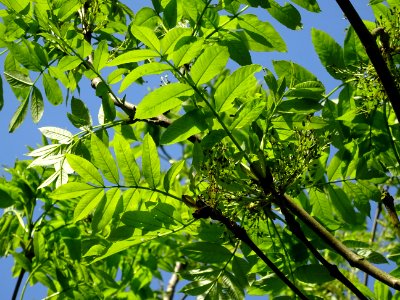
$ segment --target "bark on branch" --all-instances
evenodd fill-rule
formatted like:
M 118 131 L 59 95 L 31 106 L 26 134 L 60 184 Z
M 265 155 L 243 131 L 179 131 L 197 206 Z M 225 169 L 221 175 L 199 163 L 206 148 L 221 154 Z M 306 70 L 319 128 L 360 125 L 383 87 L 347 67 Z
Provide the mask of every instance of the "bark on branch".
M 400 120 L 400 93 L 392 75 L 372 34 L 368 30 L 355 9 L 349 0 L 335 0 L 354 29 L 365 49 L 367 54 L 371 61 L 384 88 L 398 120 Z

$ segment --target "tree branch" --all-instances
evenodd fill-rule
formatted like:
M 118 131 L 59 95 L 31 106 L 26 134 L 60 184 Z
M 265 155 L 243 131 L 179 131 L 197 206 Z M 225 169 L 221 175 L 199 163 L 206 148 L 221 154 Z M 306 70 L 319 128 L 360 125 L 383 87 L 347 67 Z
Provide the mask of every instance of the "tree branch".
M 296 236 L 310 251 L 322 264 L 329 272 L 331 276 L 335 278 L 341 282 L 356 295 L 359 299 L 363 299 L 367 300 L 368 299 L 350 280 L 341 273 L 337 266 L 328 262 L 319 252 L 306 237 L 301 228 L 299 223 L 295 219 L 291 213 L 284 207 L 282 207 L 281 210 L 287 222 L 289 228 L 291 232 L 295 234 Z
M 381 200 L 387 211 L 389 220 L 393 226 L 396 233 L 399 238 L 400 236 L 400 223 L 394 204 L 394 200 L 392 196 L 387 192 L 384 192 Z
M 356 267 L 361 270 L 367 273 L 371 276 L 385 284 L 397 290 L 400 290 L 400 279 L 396 278 L 376 267 L 365 259 L 365 258 L 358 255 L 348 248 L 337 239 L 324 227 L 311 216 L 301 207 L 295 203 L 286 195 L 275 193 L 275 202 L 281 207 L 286 207 L 289 211 L 295 215 L 321 238 L 332 248 L 345 259 L 349 262 L 352 267 Z
M 21 286 L 22 280 L 26 271 L 24 270 L 26 269 L 21 268 L 16 284 L 14 288 L 13 295 L 12 293 L 12 298 L 10 299 L 15 300 L 16 300 L 19 290 L 20 286 Z
M 199 208 L 193 213 L 193 217 L 197 219 L 202 218 L 210 218 L 214 220 L 218 221 L 224 224 L 226 228 L 230 230 L 234 235 L 235 237 L 249 246 L 279 278 L 301 299 L 308 299 L 285 275 L 262 251 L 251 239 L 248 235 L 245 229 L 226 217 L 222 215 L 220 211 L 211 207 L 207 205 L 201 201 L 197 201 L 195 205 Z
M 365 49 L 367 54 L 370 59 L 385 90 L 398 120 L 400 120 L 400 92 L 384 59 L 379 49 L 373 36 L 368 30 L 355 9 L 349 0 L 336 0 L 337 3 L 354 29 Z
M 174 271 L 168 283 L 165 294 L 164 295 L 163 300 L 172 300 L 174 296 L 174 291 L 175 293 L 176 286 L 179 281 L 179 277 L 178 275 L 179 271 L 185 266 L 180 262 L 176 262 L 175 266 Z

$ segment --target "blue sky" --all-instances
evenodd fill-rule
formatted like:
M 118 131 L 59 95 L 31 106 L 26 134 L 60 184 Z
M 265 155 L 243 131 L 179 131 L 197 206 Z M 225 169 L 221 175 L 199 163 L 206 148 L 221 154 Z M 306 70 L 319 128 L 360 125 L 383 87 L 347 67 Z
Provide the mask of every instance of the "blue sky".
M 316 75 L 325 85 L 328 92 L 338 85 L 337 81 L 330 77 L 320 63 L 311 43 L 311 27 L 326 31 L 342 46 L 345 35 L 345 29 L 348 23 L 334 0 L 319 0 L 319 4 L 322 10 L 319 14 L 310 13 L 300 8 L 299 10 L 302 15 L 303 31 L 291 31 L 273 20 L 268 14 L 259 9 L 247 12 L 256 13 L 263 20 L 271 22 L 280 33 L 288 45 L 288 53 L 253 53 L 253 62 L 260 64 L 272 70 L 271 60 L 291 60 L 303 66 Z M 16 158 L 25 159 L 28 145 L 34 147 L 40 144 L 41 139 L 38 128 L 45 126 L 55 126 L 75 131 L 68 121 L 66 114 L 68 108 L 63 104 L 57 107 L 52 107 L 49 103 L 45 103 L 45 111 L 43 119 L 38 124 L 34 124 L 28 116 L 20 128 L 10 135 L 8 131 L 8 124 L 19 103 L 12 94 L 3 76 L 4 94 L 5 103 L 3 109 L 0 113 L 0 166 L 12 166 Z M 16 280 L 11 274 L 12 259 L 0 258 L 0 290 L 2 299 L 10 299 Z M 97 120 L 97 114 L 100 103 L 99 99 L 95 97 L 94 92 L 90 87 L 90 83 L 86 81 L 86 85 L 82 82 L 80 95 L 74 95 L 85 101 L 91 110 L 93 120 Z M 353 2 L 362 18 L 373 20 L 372 13 L 367 0 L 358 0 Z M 25 294 L 25 299 L 40 299 L 46 296 L 45 290 L 41 286 L 29 287 Z M 139 90 L 127 90 L 134 92 L 136 98 L 143 94 L 147 91 L 143 88 Z M 141 1 L 139 7 L 147 5 L 152 1 Z M 136 1 L 121 0 L 132 7 L 131 3 Z M 0 58 L 0 64 L 2 67 L 5 55 L 4 54 Z M 129 93 L 126 100 L 131 101 Z M 137 102 L 141 99 L 137 99 L 131 102 Z M 0 170 L 0 175 L 6 174 Z M 133 8 L 135 12 L 139 9 Z

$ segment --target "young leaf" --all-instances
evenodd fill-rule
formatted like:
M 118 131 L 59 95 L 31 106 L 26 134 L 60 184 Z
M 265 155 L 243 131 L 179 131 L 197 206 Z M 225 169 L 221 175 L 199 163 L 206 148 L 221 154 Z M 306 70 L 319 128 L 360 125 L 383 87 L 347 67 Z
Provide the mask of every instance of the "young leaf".
M 62 92 L 56 80 L 47 73 L 43 73 L 43 84 L 46 96 L 50 103 L 54 105 L 58 105 L 62 103 L 63 99 Z
M 187 113 L 178 119 L 173 122 L 167 129 L 162 136 L 160 142 L 162 144 L 173 144 L 185 140 L 191 136 L 201 132 L 207 129 L 207 124 L 205 121 L 205 117 L 201 110 L 196 109 Z
M 99 173 L 97 169 L 92 163 L 81 157 L 73 154 L 66 154 L 66 157 L 68 162 L 74 171 L 75 171 L 82 177 L 84 181 L 90 182 L 97 185 L 104 186 L 103 178 L 102 177 Z
M 108 45 L 106 40 L 102 40 L 98 45 L 97 49 L 95 50 L 94 55 L 93 66 L 96 71 L 99 72 L 107 63 L 109 55 L 108 49 Z
M 155 117 L 181 104 L 183 102 L 177 97 L 190 96 L 194 94 L 193 89 L 189 85 L 182 83 L 176 82 L 178 83 L 172 83 L 161 87 L 151 92 L 144 97 L 137 107 L 137 109 L 135 117 L 138 119 L 145 119 Z
M 218 46 L 214 46 L 212 47 L 208 47 L 200 56 L 193 65 L 191 69 L 191 75 L 194 82 L 197 86 L 206 83 L 216 76 L 216 75 L 220 74 L 225 67 L 227 62 L 229 58 L 229 53 L 226 47 Z
M 29 101 L 29 93 L 27 97 L 23 100 L 14 114 L 10 122 L 9 127 L 9 132 L 11 133 L 17 128 L 21 125 L 26 115 L 28 107 Z
M 74 213 L 73 221 L 76 222 L 81 220 L 87 217 L 98 205 L 103 198 L 104 196 L 104 189 L 100 188 L 99 188 L 92 190 L 87 193 L 83 196 L 81 198 L 75 208 Z
M 106 193 L 106 197 L 103 198 L 100 203 L 97 207 L 93 217 L 92 228 L 94 232 L 98 232 L 102 230 L 111 221 L 121 197 L 121 191 L 117 188 L 111 188 Z
M 160 162 L 156 146 L 151 136 L 147 133 L 144 138 L 143 142 L 142 159 L 142 169 L 144 177 L 147 182 L 151 188 L 156 188 L 160 181 L 161 176 L 160 171 Z
M 160 53 L 161 49 L 160 42 L 158 38 L 155 34 L 154 31 L 149 28 L 132 24 L 131 28 L 131 32 L 135 37 L 137 39 L 142 42 L 148 47 L 154 50 L 158 52 L 156 53 Z
M 343 50 L 341 47 L 333 38 L 323 31 L 313 28 L 311 33 L 312 35 L 312 41 L 314 45 L 315 50 L 319 57 L 321 62 L 326 69 L 333 78 L 340 79 L 342 76 L 335 70 L 344 68 Z
M 40 131 L 45 137 L 59 141 L 60 144 L 68 144 L 72 141 L 73 137 L 72 133 L 64 129 L 56 127 L 43 127 L 39 128 Z
M 182 169 L 184 165 L 184 161 L 182 159 L 182 161 L 174 163 L 171 167 L 167 172 L 164 178 L 164 180 L 163 185 L 166 192 L 168 192 L 173 182 L 178 175 Z
M 133 50 L 122 54 L 114 59 L 108 63 L 107 62 L 107 66 L 118 66 L 118 65 L 130 63 L 137 62 L 152 58 L 158 57 L 161 55 L 155 51 L 151 49 L 139 49 L 137 50 Z
M 161 63 L 157 62 L 152 62 L 150 63 L 141 65 L 132 70 L 124 79 L 121 84 L 121 86 L 119 90 L 119 93 L 121 93 L 127 88 L 135 81 L 143 76 L 148 75 L 159 74 L 165 71 L 173 69 L 172 68 L 172 67 L 166 64 Z
M 41 93 L 39 89 L 34 86 L 32 87 L 31 100 L 31 111 L 32 119 L 34 123 L 38 123 L 43 115 L 44 107 L 43 98 Z
M 64 185 L 63 185 L 58 188 L 51 194 L 51 198 L 59 200 L 66 200 L 76 198 L 94 190 L 98 190 L 103 191 L 103 189 L 101 188 L 97 188 L 91 185 L 85 183 L 77 182 L 70 182 Z
M 242 96 L 248 92 L 251 88 L 257 85 L 257 81 L 254 76 L 254 73 L 260 71 L 262 67 L 259 65 L 250 65 L 239 68 L 224 80 L 218 87 L 214 95 L 216 109 L 219 113 L 227 110 L 233 107 L 233 100 L 238 97 Z
M 93 133 L 91 136 L 91 147 L 93 156 L 96 164 L 103 173 L 105 178 L 111 182 L 119 185 L 119 174 L 117 166 L 115 161 L 110 151 L 106 145 Z
M 113 142 L 114 149 L 120 171 L 124 177 L 126 185 L 133 185 L 138 186 L 140 179 L 140 171 L 133 153 L 128 142 L 119 134 L 115 134 Z
M 33 83 L 29 76 L 19 71 L 15 70 L 9 70 L 4 72 L 5 77 L 8 83 L 13 87 L 18 88 L 22 88 L 29 87 L 33 85 Z

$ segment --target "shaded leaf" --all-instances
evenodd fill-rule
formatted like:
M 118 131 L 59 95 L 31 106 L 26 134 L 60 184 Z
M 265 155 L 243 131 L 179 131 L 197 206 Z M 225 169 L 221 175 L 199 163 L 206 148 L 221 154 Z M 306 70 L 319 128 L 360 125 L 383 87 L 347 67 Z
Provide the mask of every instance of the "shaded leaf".
M 33 83 L 29 76 L 19 71 L 15 70 L 9 70 L 4 72 L 5 77 L 8 83 L 13 87 L 18 88 L 22 88 L 29 87 L 33 85 Z
M 329 272 L 324 266 L 316 264 L 309 264 L 311 265 L 306 265 L 298 267 L 294 272 L 294 274 L 298 280 L 302 281 L 303 282 L 316 284 L 320 284 L 334 280 L 334 279 L 329 273 Z
M 62 92 L 56 80 L 47 73 L 43 73 L 43 84 L 46 96 L 47 96 L 48 101 L 54 105 L 58 105 L 62 103 L 63 99 Z
M 182 159 L 182 161 L 174 163 L 171 167 L 167 172 L 164 178 L 163 185 L 166 192 L 168 192 L 173 182 L 177 176 L 178 176 L 182 169 L 184 165 L 184 161 Z
M 26 97 L 20 104 L 18 108 L 14 114 L 9 124 L 9 132 L 11 133 L 22 124 L 22 123 L 25 118 L 27 112 L 29 101 L 29 97 Z
M 181 252 L 189 258 L 199 262 L 210 263 L 222 263 L 227 261 L 231 258 L 232 254 L 230 251 L 218 243 L 200 242 L 189 244 L 180 248 Z
M 44 104 L 42 95 L 39 89 L 34 86 L 32 87 L 31 100 L 31 111 L 32 119 L 34 123 L 38 123 L 42 117 L 43 116 L 44 108 Z

